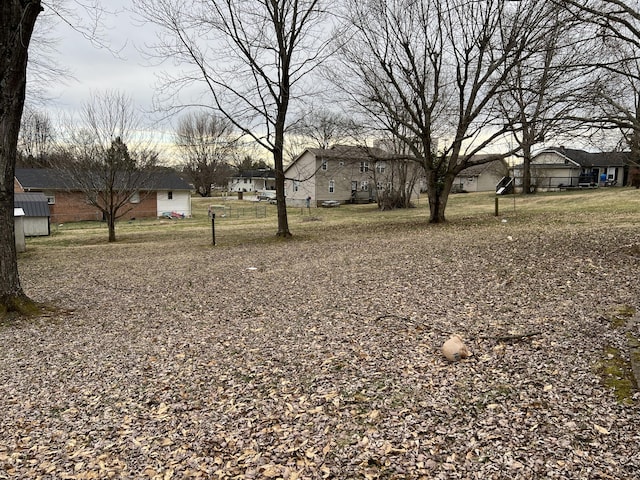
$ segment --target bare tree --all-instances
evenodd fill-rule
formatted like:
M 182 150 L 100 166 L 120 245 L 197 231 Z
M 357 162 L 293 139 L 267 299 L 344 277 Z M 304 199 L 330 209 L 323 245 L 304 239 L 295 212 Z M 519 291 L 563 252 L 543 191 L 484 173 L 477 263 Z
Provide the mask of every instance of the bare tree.
M 0 312 L 16 310 L 21 311 L 27 310 L 34 305 L 25 295 L 20 284 L 14 238 L 15 231 L 13 214 L 14 180 L 19 132 L 26 94 L 28 60 L 35 27 L 45 4 L 55 13 L 58 4 L 55 0 L 48 2 L 37 0 L 3 0 L 0 4 L 0 176 Z M 99 25 L 100 10 L 92 0 L 87 0 L 79 3 L 80 7 L 97 13 L 93 18 L 97 20 L 95 25 Z M 96 29 L 87 29 L 77 24 L 73 27 L 85 34 L 86 38 L 95 38 Z
M 81 191 L 85 194 L 87 202 L 98 209 L 107 223 L 109 243 L 116 241 L 115 227 L 117 220 L 133 208 L 132 198 L 137 197 L 141 199 L 148 193 L 158 160 L 158 155 L 149 144 L 149 140 L 143 140 L 137 136 L 138 129 L 141 125 L 131 99 L 122 93 L 115 91 L 108 91 L 93 97 L 91 101 L 85 104 L 81 116 L 81 126 L 69 125 L 67 129 L 68 138 L 64 138 L 64 144 L 68 146 L 68 155 L 60 170 L 68 180 L 67 190 Z
M 595 27 L 594 44 L 602 54 L 592 58 L 589 64 L 600 72 L 598 81 L 592 84 L 592 100 L 589 120 L 591 124 L 606 132 L 617 131 L 620 136 L 619 148 L 631 150 L 631 160 L 637 171 L 640 167 L 640 60 L 637 53 L 640 48 L 640 0 L 593 0 L 589 1 L 569 0 L 565 2 L 555 2 Z
M 540 42 L 526 46 L 522 61 L 508 72 L 504 88 L 498 98 L 505 120 L 512 129 L 514 139 L 520 150 L 523 161 L 522 170 L 522 187 L 524 193 L 532 193 L 532 187 L 530 165 L 535 145 L 555 136 L 571 131 L 574 136 L 585 123 L 576 112 L 590 99 L 589 87 L 595 79 L 593 69 L 586 60 L 588 56 L 592 57 L 594 53 L 587 24 L 551 2 L 542 2 L 548 13 L 537 27 L 546 31 Z
M 0 4 L 0 179 L 0 313 L 17 310 L 22 311 L 30 302 L 24 293 L 20 284 L 14 238 L 14 181 L 18 139 L 25 99 L 27 70 L 28 50 L 35 24 L 43 6 L 39 0 L 3 0 Z
M 251 137 L 272 155 L 276 174 L 276 190 L 278 218 L 278 236 L 290 237 L 285 201 L 283 157 L 288 114 L 291 104 L 308 86 L 302 82 L 320 61 L 326 46 L 322 36 L 326 27 L 322 0 L 214 0 L 206 2 L 185 2 L 181 0 L 136 0 L 135 4 L 146 19 L 161 27 L 166 34 L 154 53 L 163 58 L 170 57 L 184 64 L 194 66 L 194 71 L 168 81 L 169 101 L 182 106 L 186 103 L 179 98 L 179 90 L 198 82 L 204 85 L 216 109 L 229 119 L 240 131 Z
M 51 153 L 55 142 L 55 135 L 52 121 L 46 112 L 35 110 L 31 108 L 25 107 L 21 124 L 19 143 L 19 152 L 22 158 L 23 163 L 27 164 L 32 167 L 47 167 L 48 157 Z
M 292 125 L 291 132 L 294 135 L 300 136 L 306 147 L 310 147 L 326 149 L 338 144 L 352 141 L 357 128 L 353 121 L 340 114 L 331 111 L 324 107 L 311 107 L 300 116 L 296 122 Z
M 362 2 L 349 0 L 345 16 L 348 20 L 347 39 L 340 48 L 342 71 L 338 76 L 354 102 L 367 116 L 376 128 L 387 128 L 390 132 L 396 123 L 407 129 L 397 129 L 394 134 L 407 145 L 412 155 L 424 165 L 430 209 L 430 223 L 444 222 L 447 200 L 456 174 L 473 163 L 474 156 L 512 132 L 496 106 L 497 97 L 511 70 L 520 63 L 527 51 L 524 47 L 533 45 L 541 40 L 544 31 L 537 27 L 546 13 L 541 2 L 426 0 L 419 2 L 400 0 Z M 482 157 L 483 163 L 513 153 L 506 151 L 493 157 Z
M 238 137 L 234 133 L 232 124 L 225 118 L 202 111 L 196 113 L 190 113 L 182 117 L 179 121 L 175 136 L 175 142 L 184 163 L 183 170 L 190 178 L 197 192 L 203 197 L 210 197 L 213 183 L 226 184 L 226 178 L 230 170 L 230 165 L 238 150 Z

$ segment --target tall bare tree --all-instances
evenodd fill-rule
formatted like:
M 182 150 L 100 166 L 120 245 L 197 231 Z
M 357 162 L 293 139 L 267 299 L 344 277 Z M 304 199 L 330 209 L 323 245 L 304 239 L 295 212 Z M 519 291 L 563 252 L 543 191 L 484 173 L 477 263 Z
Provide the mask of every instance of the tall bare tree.
M 0 5 L 0 174 L 0 312 L 16 310 L 21 311 L 33 304 L 26 296 L 20 284 L 14 238 L 15 229 L 13 216 L 14 178 L 20 125 L 25 101 L 27 78 L 27 67 L 31 62 L 30 52 L 35 28 L 45 5 L 57 15 L 63 16 L 63 6 L 64 0 L 46 2 L 39 0 L 3 0 Z M 101 8 L 95 3 L 99 0 L 85 0 L 75 3 L 84 10 L 95 14 L 92 18 L 96 21 L 92 27 L 86 28 L 80 24 L 69 23 L 88 39 L 96 38 L 96 27 L 100 24 Z M 46 62 L 39 62 L 38 66 L 46 68 L 52 66 Z
M 165 35 L 155 52 L 162 58 L 171 57 L 183 64 L 193 66 L 194 70 L 179 78 L 169 79 L 170 101 L 183 105 L 177 90 L 198 83 L 204 86 L 215 108 L 228 118 L 240 131 L 251 137 L 272 154 L 276 173 L 276 189 L 278 220 L 277 236 L 286 237 L 291 235 L 288 224 L 284 192 L 284 174 L 283 159 L 287 118 L 292 102 L 310 86 L 302 82 L 321 60 L 326 46 L 322 36 L 327 28 L 322 0 L 213 0 L 205 2 L 177 0 L 136 0 L 135 4 L 146 19 L 161 27 Z
M 403 125 L 407 129 L 397 129 L 395 133 L 408 146 L 411 154 L 424 165 L 430 209 L 430 223 L 444 222 L 448 197 L 456 174 L 473 163 L 475 155 L 510 134 L 511 126 L 505 123 L 496 105 L 497 97 L 512 69 L 521 62 L 529 47 L 541 41 L 543 30 L 538 27 L 546 12 L 541 6 L 543 2 L 531 2 L 448 0 L 426 0 L 418 2 L 407 0 L 374 0 L 367 2 L 348 0 L 345 16 L 348 20 L 346 39 L 341 47 L 342 71 L 336 75 L 345 86 L 351 97 L 373 122 L 391 129 L 395 124 Z M 482 157 L 484 162 L 511 154 L 507 151 L 494 157 Z
M 555 2 L 595 28 L 594 45 L 602 54 L 591 58 L 590 65 L 600 71 L 599 80 L 592 83 L 592 100 L 589 120 L 592 124 L 605 131 L 616 130 L 620 135 L 622 148 L 631 150 L 631 161 L 639 169 L 640 163 L 640 59 L 638 55 L 640 48 L 640 0 L 568 0 Z
M 214 183 L 223 184 L 230 171 L 230 165 L 238 150 L 238 136 L 234 134 L 234 128 L 228 119 L 203 111 L 195 113 L 190 113 L 180 118 L 175 135 L 175 142 L 183 162 L 183 170 L 189 177 L 197 191 L 202 197 L 211 197 L 211 188 Z
M 49 116 L 46 112 L 33 109 L 34 108 L 25 107 L 22 118 L 19 141 L 19 153 L 22 158 L 23 162 L 32 167 L 47 167 L 47 157 L 52 151 L 55 141 L 55 134 L 52 122 Z
M 67 148 L 67 156 L 59 168 L 68 182 L 67 189 L 75 191 L 81 191 L 85 194 L 87 202 L 97 208 L 103 215 L 108 227 L 108 242 L 116 241 L 116 220 L 121 217 L 133 208 L 132 198 L 136 197 L 142 199 L 149 191 L 159 157 L 148 140 L 140 138 L 137 134 L 141 126 L 140 120 L 130 97 L 118 91 L 107 91 L 94 97 L 83 106 L 80 125 L 70 124 L 66 129 L 69 138 L 62 139 Z
M 302 113 L 292 126 L 291 131 L 293 135 L 300 136 L 306 147 L 310 147 L 327 149 L 337 144 L 353 141 L 357 128 L 354 122 L 342 114 L 336 113 L 324 107 L 312 107 Z
M 522 61 L 509 71 L 504 88 L 498 98 L 505 120 L 512 128 L 514 141 L 520 148 L 519 155 L 523 158 L 522 173 L 522 187 L 525 194 L 533 192 L 530 165 L 535 145 L 570 132 L 575 136 L 585 123 L 577 112 L 590 99 L 589 88 L 595 79 L 594 69 L 586 60 L 594 54 L 589 25 L 552 2 L 542 2 L 542 8 L 548 10 L 538 27 L 546 31 L 542 41 L 526 46 Z
M 39 0 L 3 0 L 0 4 L 0 222 L 0 313 L 16 310 L 20 311 L 29 302 L 20 284 L 14 238 L 14 181 L 18 139 L 25 98 L 27 72 L 28 50 L 35 24 L 43 6 Z

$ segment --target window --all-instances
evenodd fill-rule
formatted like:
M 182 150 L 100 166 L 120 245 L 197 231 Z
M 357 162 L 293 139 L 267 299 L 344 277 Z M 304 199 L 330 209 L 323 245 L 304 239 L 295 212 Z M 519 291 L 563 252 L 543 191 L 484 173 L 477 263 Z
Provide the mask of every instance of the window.
M 321 166 L 321 170 L 326 171 L 327 171 L 328 167 L 328 162 L 327 160 L 323 160 Z
M 361 191 L 366 191 L 368 190 L 369 182 L 365 180 L 366 181 L 361 181 L 360 186 Z
M 141 203 L 140 202 L 140 197 L 139 192 L 134 192 L 129 199 L 129 202 L 133 204 Z
M 248 178 L 245 178 L 243 179 L 245 184 L 248 183 Z
M 53 195 L 49 195 L 45 198 L 47 198 L 47 204 L 50 205 L 55 205 L 56 201 L 55 200 L 55 196 Z
M 360 162 L 360 171 L 361 173 L 365 173 L 369 171 L 369 162 L 365 161 L 361 161 L 363 162 Z
M 339 166 L 342 167 L 345 165 L 345 162 L 341 160 L 340 162 L 339 160 Z
M 298 192 L 299 190 L 299 181 L 295 181 L 294 179 L 293 186 L 293 190 L 294 192 Z
M 335 184 L 334 180 L 330 180 L 329 183 L 329 193 L 334 193 L 335 189 Z
M 172 191 L 168 191 L 167 194 L 167 198 L 168 200 L 172 200 L 173 198 L 173 193 Z
M 378 162 L 376 165 L 376 171 L 379 173 L 385 173 L 386 169 L 386 163 L 384 162 Z

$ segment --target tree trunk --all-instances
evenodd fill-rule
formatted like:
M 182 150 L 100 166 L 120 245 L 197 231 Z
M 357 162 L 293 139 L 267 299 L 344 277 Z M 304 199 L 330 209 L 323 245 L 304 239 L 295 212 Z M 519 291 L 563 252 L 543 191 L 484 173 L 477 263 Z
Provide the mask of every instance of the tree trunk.
M 289 62 L 283 58 L 282 77 L 280 89 L 281 94 L 279 99 L 278 110 L 274 127 L 275 133 L 273 154 L 276 177 L 275 181 L 278 223 L 277 237 L 287 238 L 292 236 L 289 230 L 286 205 L 285 190 L 284 161 L 283 162 L 284 150 L 284 137 L 286 117 L 289 103 L 289 94 L 290 88 L 288 68 Z
M 524 194 L 528 194 L 532 193 L 531 182 L 531 146 L 528 144 L 523 144 L 523 176 L 522 180 L 523 192 Z
M 39 0 L 24 1 L 16 0 L 1 0 L 0 5 L 0 180 L 0 311 L 22 310 L 21 306 L 27 299 L 20 284 L 14 236 L 15 230 L 13 213 L 14 203 L 14 180 L 18 138 L 25 97 L 28 47 L 36 20 L 42 8 Z
M 278 224 L 277 236 L 286 238 L 292 236 L 289 230 L 286 206 L 285 189 L 285 182 L 283 162 L 283 150 L 277 148 L 274 152 L 274 159 L 276 179 L 275 178 L 277 210 Z
M 115 215 L 113 214 L 109 214 L 108 216 L 107 214 L 108 234 L 108 242 L 116 242 L 115 223 Z
M 430 213 L 429 223 L 437 224 L 438 223 L 443 223 L 446 221 L 445 214 L 449 194 L 450 194 L 455 175 L 447 174 L 441 177 L 440 177 L 433 172 L 428 176 L 427 183 L 428 194 Z

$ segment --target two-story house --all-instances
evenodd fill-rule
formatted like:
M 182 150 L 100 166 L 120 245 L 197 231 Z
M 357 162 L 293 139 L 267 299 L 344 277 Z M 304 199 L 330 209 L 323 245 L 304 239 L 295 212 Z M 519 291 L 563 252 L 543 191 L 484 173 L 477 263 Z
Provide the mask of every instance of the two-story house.
M 397 157 L 381 149 L 356 146 L 338 145 L 327 149 L 309 148 L 303 151 L 285 170 L 285 186 L 287 206 L 305 206 L 308 198 L 311 205 L 319 205 L 326 201 L 331 200 L 343 203 L 364 203 L 376 200 L 380 192 L 393 188 L 407 188 L 407 181 L 411 182 L 408 186 L 411 198 L 416 198 L 419 194 L 417 184 L 419 165 L 409 159 Z

